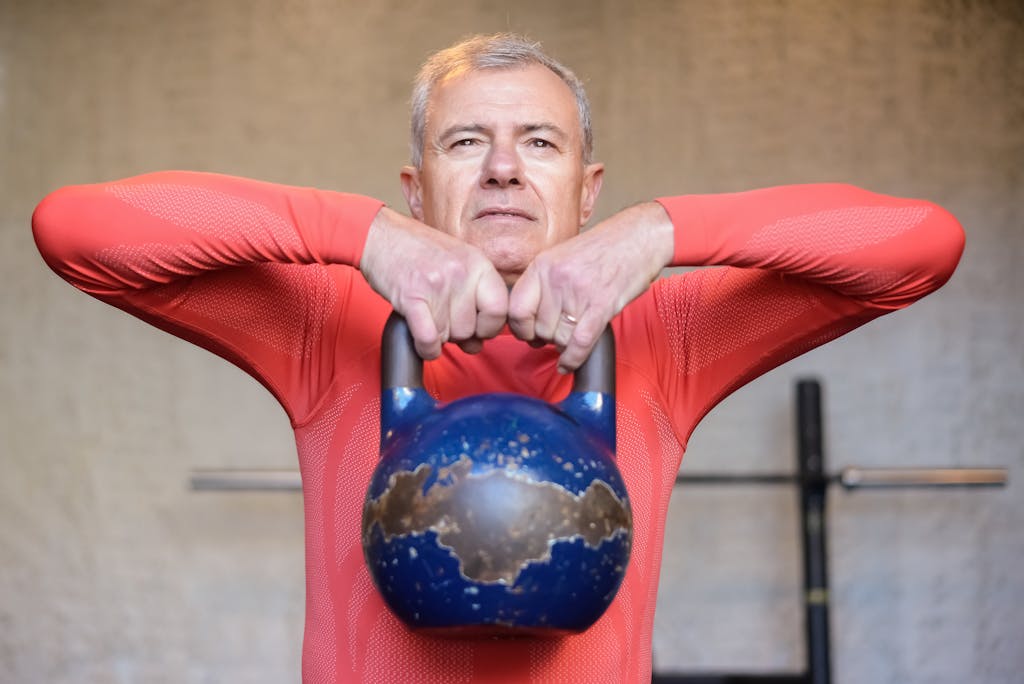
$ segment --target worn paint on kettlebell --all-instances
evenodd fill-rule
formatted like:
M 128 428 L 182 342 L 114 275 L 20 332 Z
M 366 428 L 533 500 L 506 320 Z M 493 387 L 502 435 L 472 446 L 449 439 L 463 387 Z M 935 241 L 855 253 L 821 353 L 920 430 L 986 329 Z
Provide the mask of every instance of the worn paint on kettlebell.
M 436 532 L 439 544 L 450 551 L 458 561 L 462 576 L 477 582 L 515 584 L 521 571 L 529 564 L 550 562 L 552 544 L 579 537 L 592 549 L 616 535 L 629 535 L 632 524 L 631 513 L 626 503 L 603 480 L 593 480 L 582 494 L 577 495 L 552 482 L 539 482 L 519 474 L 507 465 L 481 475 L 472 474 L 473 461 L 464 457 L 451 466 L 425 491 L 424 484 L 433 471 L 429 465 L 391 475 L 388 488 L 380 497 L 367 503 L 363 528 L 370 534 L 376 525 L 388 540 L 395 536 Z M 480 501 L 490 502 L 486 509 L 472 504 Z

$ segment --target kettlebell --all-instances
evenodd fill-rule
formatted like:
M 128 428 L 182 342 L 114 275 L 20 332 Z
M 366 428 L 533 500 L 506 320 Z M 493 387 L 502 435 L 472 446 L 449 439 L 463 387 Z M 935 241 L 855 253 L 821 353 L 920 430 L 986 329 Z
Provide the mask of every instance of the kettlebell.
M 624 578 L 632 542 L 632 513 L 624 481 L 615 464 L 614 338 L 610 325 L 583 366 L 576 372 L 572 392 L 558 405 L 518 394 L 500 393 L 474 395 L 441 405 L 423 389 L 423 367 L 403 318 L 393 313 L 384 327 L 382 347 L 381 457 L 368 488 L 362 516 L 362 543 L 368 570 L 387 607 L 411 629 L 439 636 L 468 637 L 499 636 L 557 637 L 585 631 L 607 610 Z

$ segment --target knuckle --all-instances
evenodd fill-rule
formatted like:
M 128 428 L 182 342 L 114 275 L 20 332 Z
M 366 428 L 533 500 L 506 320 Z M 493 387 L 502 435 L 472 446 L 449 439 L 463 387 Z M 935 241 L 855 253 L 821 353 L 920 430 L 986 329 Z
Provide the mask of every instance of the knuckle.
M 549 282 L 554 286 L 563 288 L 573 285 L 576 280 L 576 271 L 572 266 L 570 262 L 564 261 L 557 261 L 549 264 L 547 269 Z
M 571 337 L 571 342 L 573 346 L 588 352 L 596 341 L 596 335 L 590 331 L 577 328 L 573 333 Z
M 510 300 L 507 314 L 509 319 L 518 323 L 525 323 L 532 317 L 532 313 L 530 309 L 520 302 L 511 302 Z
M 428 301 L 432 301 L 446 289 L 444 276 L 439 270 L 432 268 L 415 271 L 410 275 L 407 281 L 407 287 L 403 288 L 408 299 L 422 299 Z
M 511 314 L 511 308 L 509 303 L 501 299 L 491 299 L 483 298 L 480 303 L 478 310 L 481 315 L 493 317 L 501 317 Z
M 452 262 L 444 262 L 439 264 L 432 270 L 433 276 L 432 283 L 441 288 L 449 289 L 455 284 L 465 280 L 465 270 L 460 264 Z

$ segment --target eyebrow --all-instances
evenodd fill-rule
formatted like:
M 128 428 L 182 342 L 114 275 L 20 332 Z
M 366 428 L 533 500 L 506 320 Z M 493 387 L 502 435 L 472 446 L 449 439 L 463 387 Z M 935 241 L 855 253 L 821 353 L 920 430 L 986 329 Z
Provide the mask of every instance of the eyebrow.
M 517 129 L 522 133 L 550 132 L 564 140 L 569 138 L 567 134 L 561 127 L 553 123 L 547 122 L 540 122 L 521 125 Z M 449 127 L 442 132 L 437 140 L 445 140 L 459 133 L 485 133 L 489 130 L 487 126 L 479 123 L 460 123 Z
M 550 132 L 566 141 L 569 136 L 561 127 L 553 123 L 545 122 L 529 124 L 522 127 L 522 130 L 527 133 L 542 132 Z
M 439 135 L 438 140 L 444 140 L 458 133 L 482 133 L 486 131 L 486 127 L 481 124 L 468 124 L 458 123 L 446 129 Z

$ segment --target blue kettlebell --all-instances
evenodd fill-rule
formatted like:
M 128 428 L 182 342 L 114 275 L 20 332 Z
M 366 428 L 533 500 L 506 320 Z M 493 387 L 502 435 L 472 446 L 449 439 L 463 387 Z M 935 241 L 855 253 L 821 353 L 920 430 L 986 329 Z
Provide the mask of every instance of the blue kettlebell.
M 423 389 L 422 366 L 403 318 L 393 313 L 384 329 L 382 347 L 381 459 L 373 474 L 365 500 L 362 523 L 363 552 L 371 575 L 388 608 L 412 629 L 442 636 L 561 636 L 586 630 L 606 611 L 624 578 L 631 548 L 632 514 L 625 484 L 615 464 L 614 337 L 609 326 L 585 364 L 576 372 L 572 393 L 558 405 L 516 394 L 480 394 L 440 405 Z

